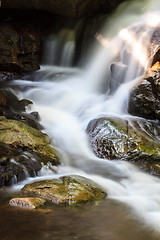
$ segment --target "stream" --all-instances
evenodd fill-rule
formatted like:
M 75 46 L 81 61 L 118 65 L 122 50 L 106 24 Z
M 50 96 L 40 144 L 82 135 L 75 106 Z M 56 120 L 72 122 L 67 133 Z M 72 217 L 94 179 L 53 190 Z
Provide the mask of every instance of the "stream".
M 106 32 L 104 37 L 96 32 L 95 36 L 102 46 L 96 48 L 89 62 L 81 68 L 71 66 L 74 50 L 74 44 L 71 31 L 68 31 L 69 37 L 65 39 L 64 45 L 61 49 L 61 60 L 58 67 L 51 56 L 55 56 L 61 34 L 54 40 L 50 35 L 44 49 L 43 65 L 40 70 L 34 73 L 33 80 L 16 80 L 9 84 L 14 90 L 20 99 L 30 99 L 33 103 L 32 109 L 28 107 L 27 112 L 37 111 L 40 116 L 40 122 L 43 127 L 43 132 L 47 133 L 51 139 L 52 143 L 60 153 L 62 165 L 55 168 L 56 174 L 49 166 L 42 169 L 37 177 L 33 178 L 29 177 L 24 181 L 2 190 L 0 201 L 0 239 L 5 240 L 29 239 L 40 240 L 70 240 L 74 239 L 81 240 L 99 240 L 103 239 L 112 240 L 142 240 L 147 239 L 156 240 L 160 239 L 160 179 L 143 172 L 130 163 L 117 160 L 109 160 L 96 157 L 89 143 L 86 129 L 89 122 L 93 119 L 104 116 L 114 116 L 126 119 L 130 117 L 127 111 L 127 107 L 129 92 L 142 77 L 151 63 L 147 53 L 153 30 L 160 22 L 160 14 L 153 11 L 160 6 L 159 1 L 149 1 L 142 4 L 136 2 L 132 5 L 116 13 L 105 27 Z M 106 199 L 101 201 L 97 204 L 87 204 L 82 207 L 63 207 L 53 206 L 51 210 L 25 210 L 13 208 L 3 203 L 9 199 L 9 194 L 20 189 L 27 183 L 42 179 L 57 178 L 61 175 L 78 174 L 93 180 L 102 186 L 108 195 Z M 141 29 L 134 33 L 133 29 Z M 114 64 L 118 58 L 118 65 Z

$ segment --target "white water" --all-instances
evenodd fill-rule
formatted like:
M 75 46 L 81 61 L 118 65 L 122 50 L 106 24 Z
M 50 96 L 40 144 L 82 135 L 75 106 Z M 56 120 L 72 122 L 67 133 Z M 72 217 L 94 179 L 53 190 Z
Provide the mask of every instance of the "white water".
M 129 163 L 117 161 L 109 161 L 96 158 L 89 145 L 85 130 L 90 120 L 105 115 L 119 116 L 125 118 L 126 116 L 127 99 L 129 91 L 136 83 L 149 65 L 147 53 L 148 42 L 151 36 L 151 32 L 150 25 L 154 26 L 153 19 L 159 19 L 160 15 L 150 15 L 150 21 L 146 22 L 147 17 L 143 14 L 143 18 L 138 18 L 139 23 L 142 19 L 149 32 L 145 29 L 140 31 L 142 33 L 138 41 L 136 35 L 129 29 L 121 29 L 116 38 L 106 40 L 106 46 L 100 54 L 96 56 L 93 62 L 89 65 L 88 70 L 81 73 L 66 75 L 65 79 L 52 79 L 55 73 L 54 67 L 43 66 L 40 70 L 44 73 L 41 81 L 32 82 L 26 81 L 15 81 L 22 86 L 27 86 L 27 90 L 20 97 L 30 99 L 34 102 L 32 111 L 38 111 L 40 115 L 42 124 L 45 128 L 45 132 L 51 137 L 53 143 L 61 154 L 63 165 L 57 169 L 57 175 L 53 172 L 53 177 L 65 174 L 73 173 L 82 175 L 94 180 L 101 185 L 108 194 L 108 198 L 113 198 L 125 202 L 131 206 L 140 218 L 158 230 L 160 226 L 160 180 L 152 176 L 145 174 Z M 110 74 L 110 65 L 115 60 L 118 55 L 118 61 L 126 66 L 126 71 L 120 82 L 117 81 L 117 75 L 114 71 Z M 39 175 L 43 175 L 37 179 L 47 178 L 51 178 L 52 174 L 51 169 L 43 169 Z M 104 83 L 104 71 L 108 79 L 108 83 Z M 114 78 L 115 84 L 110 91 L 113 77 Z M 129 53 L 126 58 L 125 54 L 126 48 Z M 114 70 L 117 71 L 117 66 Z M 58 72 L 61 72 L 60 67 Z

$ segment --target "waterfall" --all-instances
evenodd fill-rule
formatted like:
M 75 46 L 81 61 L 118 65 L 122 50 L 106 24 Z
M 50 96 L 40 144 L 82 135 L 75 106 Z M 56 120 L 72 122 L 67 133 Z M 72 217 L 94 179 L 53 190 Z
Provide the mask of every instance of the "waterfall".
M 160 181 L 159 179 L 144 173 L 131 164 L 126 162 L 105 160 L 97 158 L 93 153 L 89 145 L 87 136 L 85 130 L 89 121 L 97 117 L 108 115 L 114 116 L 127 117 L 127 99 L 129 91 L 139 80 L 146 70 L 150 63 L 150 59 L 148 59 L 148 44 L 151 38 L 155 25 L 154 18 L 159 25 L 160 14 L 151 12 L 149 16 L 145 13 L 142 17 L 136 16 L 138 23 L 128 27 L 123 26 L 119 31 L 117 36 L 111 36 L 110 32 L 108 37 L 95 34 L 96 40 L 104 43 L 99 53 L 95 55 L 94 59 L 84 69 L 80 70 L 58 67 L 53 66 L 57 48 L 55 41 L 51 36 L 47 42 L 46 53 L 45 62 L 48 66 L 42 66 L 40 71 L 35 74 L 35 81 L 16 81 L 14 82 L 27 90 L 18 94 L 23 98 L 29 99 L 34 102 L 32 111 L 38 111 L 41 118 L 41 123 L 44 127 L 44 131 L 49 135 L 54 145 L 60 152 L 63 164 L 58 171 L 57 176 L 64 174 L 77 173 L 92 179 L 98 183 L 106 190 L 109 198 L 116 199 L 126 203 L 132 207 L 139 217 L 149 224 L 153 226 L 158 230 L 160 226 Z M 72 59 L 64 61 L 65 56 L 62 61 L 62 66 L 68 66 Z M 62 57 L 65 53 L 66 45 L 63 50 Z M 45 171 L 46 178 L 51 177 L 50 172 L 48 177 Z M 150 15 L 150 21 L 146 20 Z M 74 46 L 69 46 L 72 50 Z
M 62 29 L 64 30 L 60 30 L 57 34 L 51 34 L 46 40 L 44 46 L 44 51 L 43 62 L 47 65 L 56 65 L 67 66 L 71 66 L 73 62 L 74 53 L 75 43 L 75 36 L 74 29 Z

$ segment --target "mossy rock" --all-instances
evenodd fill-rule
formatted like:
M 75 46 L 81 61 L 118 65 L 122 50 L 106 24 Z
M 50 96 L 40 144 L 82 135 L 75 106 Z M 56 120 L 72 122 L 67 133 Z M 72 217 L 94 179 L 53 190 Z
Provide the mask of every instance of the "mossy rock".
M 75 175 L 71 175 L 69 176 L 65 176 L 61 177 L 58 179 L 44 180 L 25 185 L 23 189 L 22 188 L 22 193 L 28 196 L 34 196 L 42 198 L 55 204 L 64 204 L 73 205 L 88 201 L 100 200 L 105 198 L 107 194 L 102 190 L 100 186 L 95 183 L 95 182 L 84 177 L 79 176 Z
M 137 118 L 129 117 L 127 120 L 119 118 L 104 117 L 104 118 L 95 119 L 90 122 L 87 128 L 87 134 L 88 132 L 90 142 L 94 152 L 98 157 L 112 160 L 113 159 L 120 159 L 134 162 L 135 163 L 145 170 L 155 174 L 156 175 L 160 175 L 159 167 L 156 165 L 160 166 L 160 143 L 159 139 L 160 133 L 160 126 L 159 122 Z
M 134 118 L 130 118 L 126 120 L 118 118 L 111 118 L 103 118 L 92 120 L 89 124 L 87 128 L 87 132 L 89 136 L 90 141 L 94 151 L 98 157 L 106 158 L 111 159 L 116 159 L 124 157 L 133 153 L 142 153 L 149 155 L 154 155 L 152 154 L 160 155 L 160 144 L 159 140 L 160 128 L 155 122 L 142 119 Z
M 0 116 L 0 142 L 1 142 L 12 145 L 12 146 L 24 148 L 28 148 L 35 152 L 39 153 L 51 159 L 57 160 L 57 164 L 59 162 L 58 158 L 58 154 L 57 154 L 55 149 L 50 145 L 49 146 L 50 141 L 48 136 L 40 131 L 25 124 L 21 122 L 14 120 L 8 119 L 2 116 Z

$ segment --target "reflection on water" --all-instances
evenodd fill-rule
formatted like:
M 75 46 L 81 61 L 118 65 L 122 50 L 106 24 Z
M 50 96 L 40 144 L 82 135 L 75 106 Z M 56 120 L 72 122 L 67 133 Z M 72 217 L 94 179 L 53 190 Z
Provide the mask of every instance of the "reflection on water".
M 147 239 L 154 240 L 158 240 L 160 236 L 156 235 L 152 230 L 144 226 L 142 222 L 138 221 L 129 208 L 121 203 L 111 200 L 104 200 L 96 204 L 88 205 L 81 207 L 55 207 L 51 210 L 42 209 L 40 210 L 23 210 L 6 205 L 0 207 L 0 224 L 1 228 L 0 235 L 1 240 L 50 240 L 75 240 L 73 239 L 82 240 L 99 240 L 103 239 L 108 240 L 143 240 Z

